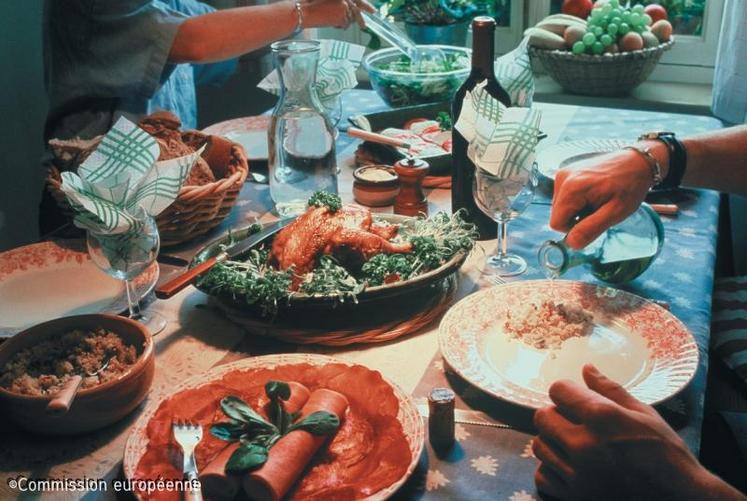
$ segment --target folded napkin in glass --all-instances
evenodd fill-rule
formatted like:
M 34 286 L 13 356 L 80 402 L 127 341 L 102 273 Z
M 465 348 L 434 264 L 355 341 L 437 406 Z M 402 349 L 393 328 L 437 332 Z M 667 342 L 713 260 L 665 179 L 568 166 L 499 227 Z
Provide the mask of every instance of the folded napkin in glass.
M 194 163 L 201 153 L 202 149 L 183 157 L 157 162 L 160 150 L 156 139 L 122 116 L 115 124 L 96 149 L 80 166 L 77 172 L 62 172 L 62 189 L 75 211 L 74 223 L 78 227 L 101 234 L 119 234 L 138 230 L 139 219 L 133 215 L 141 208 L 150 216 L 156 216 L 175 200 Z
M 520 169 L 531 170 L 535 157 L 535 151 L 538 140 L 541 112 L 533 108 L 507 107 L 488 93 L 482 84 L 465 96 L 461 113 L 456 122 L 455 127 L 469 143 L 468 156 L 475 165 L 495 176 L 507 178 L 517 173 Z
M 356 70 L 360 66 L 366 47 L 337 40 L 320 40 L 320 51 L 316 82 L 317 93 L 325 108 L 331 109 L 337 106 L 337 100 L 344 91 L 355 88 L 358 83 L 356 76 Z M 280 82 L 277 70 L 274 70 L 259 83 L 258 87 L 272 94 L 278 95 L 280 91 Z
M 497 80 L 510 96 L 512 106 L 523 107 L 529 107 L 532 105 L 535 88 L 534 76 L 532 70 L 528 50 L 528 38 L 524 38 L 520 44 L 514 50 L 497 58 L 494 64 L 494 70 Z

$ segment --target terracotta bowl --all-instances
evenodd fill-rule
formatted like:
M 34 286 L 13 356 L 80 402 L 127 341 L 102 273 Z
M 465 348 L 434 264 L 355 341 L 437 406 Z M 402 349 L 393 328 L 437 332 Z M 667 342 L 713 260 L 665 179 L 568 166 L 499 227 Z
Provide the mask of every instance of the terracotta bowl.
M 18 333 L 0 346 L 0 371 L 15 353 L 51 337 L 79 328 L 92 330 L 99 326 L 113 332 L 122 338 L 125 343 L 136 346 L 138 357 L 134 365 L 118 379 L 112 380 L 91 388 L 79 390 L 68 412 L 60 417 L 46 413 L 46 406 L 53 396 L 29 396 L 11 392 L 0 387 L 0 408 L 7 419 L 21 427 L 35 433 L 50 435 L 70 435 L 88 432 L 105 427 L 123 418 L 135 409 L 145 398 L 152 384 L 155 368 L 154 348 L 151 334 L 142 324 L 121 316 L 98 314 L 92 314 L 60 318 L 37 325 Z
M 393 167 L 385 165 L 368 165 L 356 169 L 353 174 L 354 178 L 353 191 L 354 199 L 360 204 L 372 207 L 378 207 L 392 205 L 400 190 L 399 178 Z M 382 179 L 378 179 L 371 177 L 371 173 L 386 173 L 388 176 Z

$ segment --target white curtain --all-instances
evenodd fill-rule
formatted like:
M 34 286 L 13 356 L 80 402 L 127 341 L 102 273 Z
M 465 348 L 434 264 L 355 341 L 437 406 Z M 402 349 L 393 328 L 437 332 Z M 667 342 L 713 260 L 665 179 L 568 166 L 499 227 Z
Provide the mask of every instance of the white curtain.
M 726 0 L 723 16 L 722 26 L 714 74 L 712 112 L 715 116 L 729 123 L 736 124 L 747 122 L 747 0 Z

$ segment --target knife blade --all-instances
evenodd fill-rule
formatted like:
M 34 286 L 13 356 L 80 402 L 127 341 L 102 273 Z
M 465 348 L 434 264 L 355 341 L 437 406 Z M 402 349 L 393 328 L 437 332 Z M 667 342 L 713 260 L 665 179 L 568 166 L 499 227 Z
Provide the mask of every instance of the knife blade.
M 199 276 L 205 273 L 218 263 L 234 258 L 244 253 L 273 235 L 295 220 L 294 218 L 280 220 L 265 227 L 259 232 L 249 236 L 196 266 L 188 270 L 162 285 L 157 288 L 155 292 L 156 297 L 160 299 L 168 299 L 185 288 Z
M 513 429 L 510 425 L 503 423 L 497 422 L 484 413 L 480 411 L 461 409 L 455 409 L 455 423 L 490 427 L 504 429 Z M 429 414 L 429 409 L 427 401 L 419 400 L 416 404 L 420 415 L 425 418 L 428 418 Z

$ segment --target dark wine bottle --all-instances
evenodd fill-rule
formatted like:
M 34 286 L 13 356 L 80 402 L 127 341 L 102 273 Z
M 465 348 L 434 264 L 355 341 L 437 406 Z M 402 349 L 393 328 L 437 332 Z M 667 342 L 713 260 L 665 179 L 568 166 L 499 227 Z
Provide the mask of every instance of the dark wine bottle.
M 497 81 L 494 71 L 494 41 L 496 22 L 492 17 L 480 16 L 472 20 L 473 40 L 471 73 L 456 93 L 452 105 L 452 116 L 455 124 L 458 119 L 466 94 L 484 81 L 486 91 L 506 106 L 510 106 L 510 97 Z M 467 156 L 468 142 L 454 127 L 452 131 L 452 213 L 462 208 L 467 210 L 467 220 L 477 225 L 481 239 L 497 238 L 497 224 L 477 207 L 472 193 L 476 166 Z

